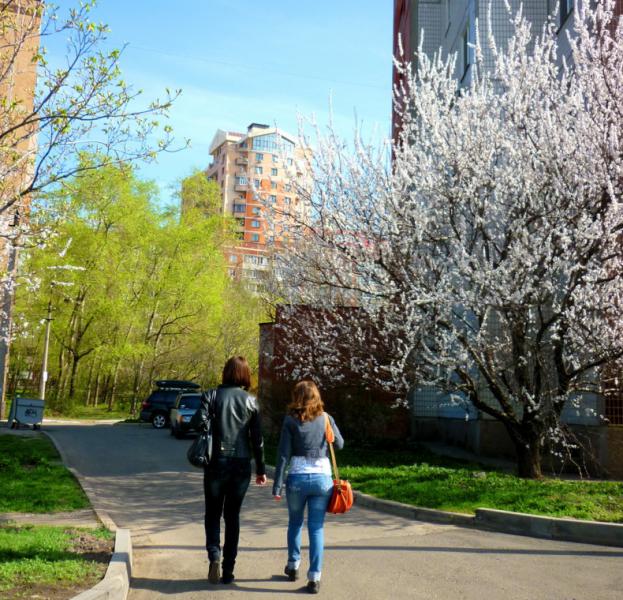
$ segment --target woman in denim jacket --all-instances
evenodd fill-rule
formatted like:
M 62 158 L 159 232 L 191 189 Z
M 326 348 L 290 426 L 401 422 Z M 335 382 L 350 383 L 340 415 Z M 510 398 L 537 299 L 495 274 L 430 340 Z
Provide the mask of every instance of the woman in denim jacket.
M 305 506 L 308 505 L 308 527 L 310 554 L 307 589 L 311 593 L 319 593 L 324 545 L 323 523 L 333 486 L 325 429 L 326 422 L 323 403 L 317 386 L 311 381 L 301 381 L 294 387 L 287 414 L 283 423 L 279 445 L 273 493 L 275 500 L 281 500 L 285 469 L 289 465 L 286 487 L 286 495 L 289 517 L 287 538 L 288 546 L 288 561 L 284 572 L 290 581 L 297 581 L 301 555 L 301 540 Z M 335 436 L 334 446 L 339 449 L 343 447 L 344 441 L 332 417 L 328 417 Z

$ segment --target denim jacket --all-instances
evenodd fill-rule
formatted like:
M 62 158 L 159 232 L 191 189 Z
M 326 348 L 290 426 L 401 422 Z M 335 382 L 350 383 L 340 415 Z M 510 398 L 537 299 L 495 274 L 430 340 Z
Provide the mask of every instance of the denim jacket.
M 325 412 L 311 421 L 301 421 L 289 415 L 285 417 L 283 424 L 278 448 L 276 469 L 272 495 L 281 495 L 286 468 L 292 456 L 304 456 L 310 458 L 328 457 L 329 449 L 325 434 Z M 341 449 L 344 445 L 344 440 L 332 417 L 328 415 L 331 426 L 335 435 L 334 448 Z

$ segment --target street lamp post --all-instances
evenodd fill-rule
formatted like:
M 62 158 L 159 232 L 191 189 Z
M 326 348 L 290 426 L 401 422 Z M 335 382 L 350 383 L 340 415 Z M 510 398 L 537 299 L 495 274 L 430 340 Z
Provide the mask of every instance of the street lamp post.
M 52 316 L 51 318 L 52 307 L 51 298 L 48 303 L 44 345 L 39 392 L 39 398 L 43 400 L 45 399 L 46 384 L 48 377 L 47 367 L 48 361 L 49 341 Z

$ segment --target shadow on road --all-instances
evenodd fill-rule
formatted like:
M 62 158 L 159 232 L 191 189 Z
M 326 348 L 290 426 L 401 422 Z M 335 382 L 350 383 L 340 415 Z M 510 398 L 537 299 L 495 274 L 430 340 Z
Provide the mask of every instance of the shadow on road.
M 260 593 L 281 594 L 306 593 L 306 587 L 276 589 L 272 586 L 261 587 L 261 583 L 272 584 L 281 582 L 287 585 L 287 580 L 282 576 L 274 575 L 266 579 L 252 578 L 237 579 L 231 584 L 226 585 L 222 584 L 214 585 L 209 583 L 204 579 L 181 580 L 138 578 L 133 578 L 131 584 L 132 590 L 144 590 L 156 592 L 159 594 L 170 595 L 192 592 L 199 592 L 222 591 L 246 593 L 253 592 Z M 250 583 L 259 584 L 255 586 L 243 585 Z

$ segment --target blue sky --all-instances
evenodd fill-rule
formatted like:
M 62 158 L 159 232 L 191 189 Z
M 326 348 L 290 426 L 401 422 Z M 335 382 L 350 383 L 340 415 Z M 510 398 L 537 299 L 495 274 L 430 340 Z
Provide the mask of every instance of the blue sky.
M 196 167 L 205 168 L 209 162 L 208 146 L 217 127 L 242 132 L 251 121 L 274 124 L 293 133 L 297 133 L 297 114 L 308 116 L 315 114 L 320 124 L 328 122 L 330 103 L 337 131 L 347 137 L 351 135 L 356 121 L 363 125 L 364 131 L 389 135 L 391 103 L 392 0 L 272 0 L 104 0 L 100 0 L 92 17 L 111 26 L 110 43 L 115 46 L 127 45 L 121 62 L 125 80 L 144 90 L 146 99 L 160 95 L 165 87 L 183 89 L 183 94 L 172 110 L 170 122 L 179 138 L 191 138 L 192 148 L 179 153 L 160 157 L 157 165 L 146 165 L 139 170 L 143 176 L 156 180 L 166 201 L 173 183 Z M 61 8 L 74 5 L 74 0 L 60 0 Z

